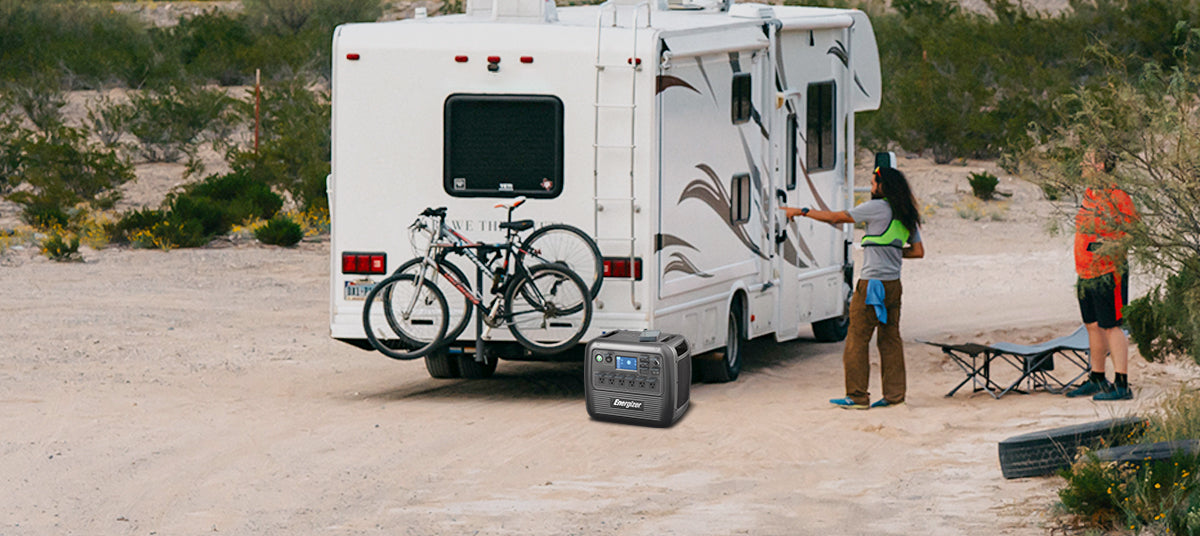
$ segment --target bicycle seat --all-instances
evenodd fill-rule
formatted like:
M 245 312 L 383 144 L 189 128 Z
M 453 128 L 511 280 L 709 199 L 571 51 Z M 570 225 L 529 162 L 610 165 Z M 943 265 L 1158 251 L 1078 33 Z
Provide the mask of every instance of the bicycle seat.
M 426 216 L 443 217 L 446 215 L 447 209 L 446 207 L 439 207 L 437 208 L 426 208 L 421 214 L 421 216 Z
M 502 229 L 511 229 L 517 231 L 524 231 L 534 227 L 534 221 L 526 219 L 527 220 L 520 220 L 508 222 L 501 222 L 498 226 Z
M 527 200 L 525 196 L 518 196 L 508 203 L 499 203 L 494 206 L 494 208 L 506 208 L 510 210 L 514 209 L 523 204 Z

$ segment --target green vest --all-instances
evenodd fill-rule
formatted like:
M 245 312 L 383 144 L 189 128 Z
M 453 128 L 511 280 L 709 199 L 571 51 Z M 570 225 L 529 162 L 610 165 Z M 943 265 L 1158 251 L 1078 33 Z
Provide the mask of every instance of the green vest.
M 888 246 L 902 248 L 908 240 L 910 236 L 910 232 L 899 220 L 893 219 L 883 234 L 879 235 L 867 235 L 862 238 L 861 245 L 864 247 L 871 247 Z

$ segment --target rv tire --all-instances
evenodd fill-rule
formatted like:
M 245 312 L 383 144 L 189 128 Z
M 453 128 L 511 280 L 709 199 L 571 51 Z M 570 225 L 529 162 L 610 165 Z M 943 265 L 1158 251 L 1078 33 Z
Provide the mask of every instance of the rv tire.
M 739 302 L 735 301 L 731 306 L 729 314 L 727 342 L 724 351 L 714 352 L 704 358 L 697 360 L 702 381 L 716 383 L 724 383 L 733 381 L 738 378 L 743 362 L 746 339 L 745 327 L 742 319 L 743 315 Z
M 425 365 L 431 377 L 438 379 L 451 379 L 461 377 L 457 356 L 452 356 L 444 348 L 425 356 Z
M 467 379 L 483 379 L 490 378 L 496 369 L 497 365 L 497 358 L 490 355 L 486 356 L 486 363 L 476 362 L 474 354 L 461 353 L 457 355 L 457 365 L 461 373 L 461 377 Z

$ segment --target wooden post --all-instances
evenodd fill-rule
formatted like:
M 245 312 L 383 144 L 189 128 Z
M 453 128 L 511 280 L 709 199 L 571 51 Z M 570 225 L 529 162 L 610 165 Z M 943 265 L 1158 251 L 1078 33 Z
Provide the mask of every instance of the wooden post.
M 255 119 L 254 142 L 254 151 L 256 156 L 258 155 L 259 147 L 260 119 L 261 95 L 261 91 L 260 87 L 261 81 L 261 69 L 256 69 L 255 96 Z

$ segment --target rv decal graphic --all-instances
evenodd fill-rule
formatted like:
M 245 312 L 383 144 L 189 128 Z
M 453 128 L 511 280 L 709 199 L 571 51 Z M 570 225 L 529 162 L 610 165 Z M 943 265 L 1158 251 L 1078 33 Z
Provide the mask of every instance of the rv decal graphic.
M 849 69 L 849 57 L 844 45 L 839 39 L 827 52 L 827 54 L 831 54 L 838 58 L 845 67 Z M 853 74 L 853 78 L 856 85 L 863 94 L 869 97 L 870 94 L 863 85 L 856 71 Z
M 768 258 L 755 243 L 743 225 L 739 224 L 735 225 L 729 218 L 732 203 L 729 195 L 715 171 L 705 164 L 696 164 L 697 168 L 707 175 L 711 183 L 702 180 L 695 180 L 689 183 L 684 189 L 677 204 L 681 204 L 686 199 L 697 199 L 713 210 L 743 244 L 755 254 L 762 258 Z
M 679 77 L 668 75 L 659 75 L 656 79 L 657 88 L 656 93 L 661 93 L 665 90 L 671 87 L 684 87 L 700 94 L 700 91 L 695 88 L 690 84 Z
M 684 255 L 678 252 L 674 252 L 669 255 L 673 260 L 666 264 L 663 271 L 664 274 L 674 271 L 677 271 L 704 278 L 709 278 L 714 276 L 697 268 L 693 262 Z
M 714 89 L 708 75 L 701 58 L 697 57 L 696 62 L 705 84 L 707 86 L 709 94 L 713 100 L 714 104 L 719 106 Z
M 656 253 L 670 246 L 682 246 L 694 250 L 699 250 L 694 245 L 677 236 L 669 234 L 660 234 L 655 247 L 655 253 Z

